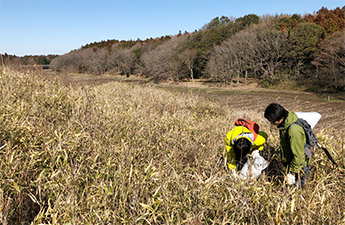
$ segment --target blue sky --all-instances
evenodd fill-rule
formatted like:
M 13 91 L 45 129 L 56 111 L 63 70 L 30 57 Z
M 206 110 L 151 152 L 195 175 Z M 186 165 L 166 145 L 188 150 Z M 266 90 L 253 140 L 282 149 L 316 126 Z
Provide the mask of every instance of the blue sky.
M 108 39 L 129 40 L 143 39 L 177 34 L 179 30 L 191 32 L 202 27 L 216 17 L 226 16 L 238 18 L 248 14 L 264 15 L 287 14 L 302 14 L 315 12 L 323 6 L 329 9 L 345 6 L 345 0 L 267 0 L 263 1 L 253 0 L 0 0 L 0 53 L 14 54 L 18 56 L 31 55 L 64 54 L 85 44 Z

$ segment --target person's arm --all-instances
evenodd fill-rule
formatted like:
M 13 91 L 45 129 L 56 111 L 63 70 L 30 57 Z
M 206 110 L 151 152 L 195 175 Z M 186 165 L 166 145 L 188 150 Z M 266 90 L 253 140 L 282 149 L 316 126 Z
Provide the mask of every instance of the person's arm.
M 289 130 L 290 142 L 290 146 L 293 156 L 293 158 L 289 166 L 290 167 L 289 172 L 292 173 L 296 174 L 303 168 L 303 164 L 305 164 L 305 161 L 304 146 L 306 142 L 306 139 L 304 131 L 302 127 L 298 125 L 292 125 Z
M 229 169 L 235 170 L 237 169 L 236 165 L 236 161 L 235 154 L 233 147 L 231 144 L 232 140 L 231 141 L 233 131 L 232 130 L 228 132 L 225 138 L 225 143 L 227 154 L 226 152 L 227 158 L 227 164 Z

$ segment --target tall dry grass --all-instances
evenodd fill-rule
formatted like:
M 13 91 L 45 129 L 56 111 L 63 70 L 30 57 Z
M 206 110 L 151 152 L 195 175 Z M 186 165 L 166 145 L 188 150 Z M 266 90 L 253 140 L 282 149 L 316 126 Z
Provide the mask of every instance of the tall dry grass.
M 305 190 L 289 188 L 279 177 L 280 171 L 268 171 L 256 181 L 235 181 L 223 167 L 222 157 L 224 149 L 224 136 L 238 117 L 244 117 L 257 121 L 270 136 L 269 145 L 277 146 L 277 131 L 268 125 L 262 116 L 253 111 L 244 111 L 228 108 L 194 95 L 169 92 L 149 86 L 135 86 L 119 83 L 110 83 L 96 87 L 67 88 L 57 82 L 48 82 L 41 76 L 10 71 L 2 71 L 0 82 L 0 224 L 207 224 L 344 224 L 344 173 L 342 169 L 334 169 L 323 153 L 317 151 Z M 342 132 L 337 136 L 327 136 L 327 127 L 318 134 L 335 156 L 338 163 L 343 164 L 344 150 Z M 264 153 L 270 156 L 271 168 L 279 168 L 277 156 L 268 150 Z

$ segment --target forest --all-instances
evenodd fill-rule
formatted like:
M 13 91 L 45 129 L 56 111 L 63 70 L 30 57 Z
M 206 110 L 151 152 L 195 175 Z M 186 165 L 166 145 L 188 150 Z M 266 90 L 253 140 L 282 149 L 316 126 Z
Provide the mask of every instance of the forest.
M 228 84 L 237 83 L 244 83 L 251 79 L 255 79 L 264 87 L 281 84 L 289 85 L 296 88 L 301 87 L 305 90 L 335 92 L 341 92 L 345 90 L 345 6 L 330 10 L 324 7 L 313 14 L 299 15 L 269 15 L 259 16 L 251 14 L 238 18 L 224 16 L 215 18 L 198 30 L 191 33 L 179 31 L 178 35 L 168 35 L 157 38 L 151 38 L 144 40 L 108 40 L 86 44 L 79 49 L 73 50 L 66 54 L 51 59 L 50 66 L 53 70 L 101 75 L 106 73 L 111 74 L 120 74 L 128 76 L 135 74 L 151 78 L 156 81 L 167 80 L 179 81 L 206 78 L 213 82 L 220 82 Z
M 11 55 L 6 53 L 4 54 L 0 54 L 2 60 L 0 61 L 0 65 L 4 64 L 7 65 L 21 66 L 38 65 L 49 65 L 52 59 L 53 59 L 59 56 L 57 55 L 52 55 L 54 54 L 46 55 L 27 55 L 20 57 L 15 55 Z

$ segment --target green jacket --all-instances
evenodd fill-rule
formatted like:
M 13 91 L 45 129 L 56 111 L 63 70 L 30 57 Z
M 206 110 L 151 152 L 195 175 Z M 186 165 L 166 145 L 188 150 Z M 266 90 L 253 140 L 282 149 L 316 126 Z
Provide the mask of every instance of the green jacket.
M 293 173 L 297 173 L 302 170 L 303 166 L 307 164 L 305 155 L 304 150 L 304 146 L 306 142 L 306 137 L 303 129 L 301 126 L 295 125 L 292 126 L 288 129 L 291 124 L 297 121 L 298 117 L 294 112 L 289 112 L 288 116 L 283 123 L 278 126 L 280 137 L 280 145 L 282 161 L 283 164 L 289 166 L 289 172 Z

